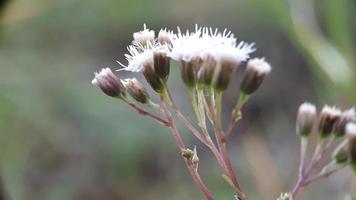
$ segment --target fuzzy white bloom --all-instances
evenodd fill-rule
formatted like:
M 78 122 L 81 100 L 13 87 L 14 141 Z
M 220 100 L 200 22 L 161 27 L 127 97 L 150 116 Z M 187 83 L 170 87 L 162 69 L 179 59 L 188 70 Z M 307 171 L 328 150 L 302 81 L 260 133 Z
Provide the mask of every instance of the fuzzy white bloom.
M 314 115 L 312 116 L 316 115 L 316 106 L 313 104 L 309 102 L 305 102 L 299 107 L 299 111 L 298 112 L 302 115 Z
M 239 63 L 249 58 L 249 54 L 256 50 L 253 48 L 253 44 L 248 44 L 241 41 L 237 46 L 237 41 L 235 37 L 231 32 L 226 29 L 222 32 L 219 32 L 218 29 L 213 30 L 212 28 L 204 27 L 198 27 L 196 24 L 195 32 L 190 33 L 188 31 L 183 35 L 178 26 L 177 38 L 172 42 L 172 52 L 168 55 L 173 59 L 179 61 L 183 61 L 188 62 L 194 59 L 200 58 L 203 59 L 208 56 L 213 56 L 216 61 L 219 62 L 226 60 L 231 61 L 235 63 Z
M 308 136 L 310 133 L 312 129 L 314 123 L 316 119 L 317 113 L 316 108 L 314 104 L 308 102 L 304 102 L 304 103 L 300 105 L 297 116 L 296 127 L 297 129 L 297 133 L 302 136 Z
M 341 115 L 341 110 L 338 108 L 334 106 L 331 107 L 327 105 L 325 105 L 322 110 L 321 112 L 321 116 L 325 115 L 326 116 L 330 117 L 331 118 L 337 117 Z
M 351 138 L 356 138 L 356 123 L 348 123 L 346 126 L 346 135 Z
M 293 200 L 292 195 L 289 193 L 282 193 L 279 198 L 276 199 L 278 200 Z
M 146 45 L 147 42 L 153 43 L 155 38 L 155 32 L 146 28 L 146 24 L 144 24 L 143 27 L 144 29 L 141 31 L 133 33 L 133 37 L 134 39 L 133 44 L 137 44 Z
M 162 44 L 166 43 L 171 44 L 174 39 L 176 39 L 176 34 L 173 33 L 173 31 L 168 30 L 165 28 L 160 30 L 158 35 L 157 40 L 160 44 Z
M 104 79 L 106 78 L 104 77 L 115 77 L 115 76 L 111 70 L 110 68 L 103 68 L 99 73 L 97 72 L 93 73 L 95 74 L 95 77 L 91 82 L 93 85 L 99 87 L 99 80 Z
M 355 121 L 356 119 L 356 112 L 354 107 L 351 108 L 347 110 L 343 111 L 341 115 L 347 119 L 351 121 Z
M 259 75 L 265 75 L 270 73 L 272 68 L 271 68 L 270 64 L 266 62 L 264 58 L 254 58 L 248 61 L 247 69 L 252 69 Z M 311 108 L 310 104 L 309 106 L 306 106 L 310 108 Z
M 95 78 L 90 82 L 95 86 L 96 86 L 102 90 L 103 92 L 109 96 L 114 97 L 119 97 L 122 93 L 123 95 L 125 91 L 124 87 L 120 81 L 120 79 L 115 75 L 113 73 L 110 68 L 103 68 L 99 73 L 95 73 Z
M 183 61 L 188 62 L 194 59 L 200 58 L 200 54 L 204 49 L 207 44 L 208 43 L 204 43 L 200 36 L 201 36 L 201 28 L 196 28 L 195 32 L 191 32 L 191 33 L 187 30 L 188 31 L 184 34 L 182 33 L 179 27 L 177 27 L 178 31 L 176 38 L 176 39 L 172 41 L 172 49 L 168 56 L 177 61 Z
M 154 61 L 153 56 L 154 52 L 161 52 L 168 53 L 169 51 L 167 44 L 161 44 L 148 42 L 146 46 L 142 46 L 141 44 L 131 45 L 128 46 L 128 48 L 129 54 L 125 54 L 125 57 L 128 62 L 127 66 L 117 61 L 123 68 L 119 70 L 124 70 L 134 72 L 141 72 L 143 69 L 145 65 L 150 64 L 152 65 Z

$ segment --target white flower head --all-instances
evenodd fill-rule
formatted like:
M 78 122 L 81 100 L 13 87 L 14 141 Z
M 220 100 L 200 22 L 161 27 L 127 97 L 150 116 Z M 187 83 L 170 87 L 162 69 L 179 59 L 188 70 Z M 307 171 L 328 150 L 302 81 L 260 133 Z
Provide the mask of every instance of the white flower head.
M 356 120 L 356 112 L 354 107 L 351 108 L 342 112 L 341 116 L 347 119 L 347 120 L 354 121 Z
M 175 39 L 172 42 L 172 49 L 168 56 L 177 61 L 183 61 L 187 62 L 191 61 L 200 57 L 200 53 L 204 50 L 204 45 L 208 45 L 201 40 L 201 28 L 196 27 L 196 28 L 195 32 L 190 32 L 187 30 L 185 34 L 181 32 L 180 28 L 178 26 L 177 28 L 178 32 Z
M 126 66 L 119 62 L 118 62 L 121 66 L 125 67 L 119 70 L 122 70 L 134 72 L 141 72 L 143 69 L 145 65 L 153 65 L 154 60 L 153 57 L 154 52 L 162 52 L 167 54 L 169 50 L 167 44 L 161 44 L 148 42 L 146 46 L 144 46 L 140 44 L 133 45 L 129 45 L 128 48 L 129 54 L 125 54 L 125 57 L 128 62 L 128 65 Z
M 174 39 L 176 39 L 176 35 L 172 32 L 174 31 L 167 30 L 166 28 L 160 30 L 157 38 L 158 43 L 163 44 L 168 43 L 166 44 L 171 44 Z
M 303 115 L 316 115 L 316 106 L 313 104 L 309 102 L 304 102 L 299 108 L 299 113 L 303 113 Z
M 155 36 L 155 32 L 146 28 L 146 24 L 143 25 L 143 30 L 138 32 L 133 33 L 133 39 L 134 37 L 133 44 L 138 44 L 145 45 L 148 43 L 146 42 L 154 43 Z
M 351 138 L 356 139 L 356 123 L 352 122 L 350 124 L 349 122 L 346 126 L 346 135 Z
M 338 108 L 334 106 L 331 107 L 327 105 L 325 105 L 322 110 L 321 112 L 321 116 L 325 115 L 326 116 L 330 117 L 331 118 L 337 117 L 341 115 L 341 110 Z
M 247 65 L 247 69 L 252 69 L 259 75 L 265 75 L 270 73 L 271 69 L 272 69 L 270 64 L 266 62 L 264 58 L 254 58 L 249 60 Z M 311 104 L 306 104 L 305 107 L 306 108 L 310 109 L 312 108 Z M 314 108 L 315 110 L 315 105 Z
M 297 124 L 296 122 L 297 128 L 297 133 L 302 136 L 308 136 L 311 132 L 311 130 L 316 119 L 317 113 L 316 108 L 314 104 L 308 102 L 304 102 L 304 103 L 300 105 L 297 116 Z

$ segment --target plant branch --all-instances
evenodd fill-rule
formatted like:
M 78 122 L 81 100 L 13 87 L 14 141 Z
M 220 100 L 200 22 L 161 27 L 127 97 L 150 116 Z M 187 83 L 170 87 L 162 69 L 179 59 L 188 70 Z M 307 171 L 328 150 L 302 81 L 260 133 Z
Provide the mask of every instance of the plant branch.
M 140 115 L 147 116 L 152 119 L 163 125 L 168 127 L 169 125 L 169 123 L 165 120 L 158 116 L 152 113 L 151 113 L 140 107 L 134 103 L 126 99 L 123 100 L 132 108 L 137 111 Z
M 186 158 L 184 158 L 186 166 L 192 177 L 195 183 L 199 189 L 203 194 L 207 200 L 214 200 L 214 198 L 202 180 L 198 172 L 197 167 L 194 167 L 193 163 L 189 160 Z M 168 120 L 169 124 L 169 128 L 170 128 L 177 144 L 180 149 L 181 152 L 186 149 L 182 137 L 174 123 L 172 115 L 169 111 L 164 101 L 164 99 L 161 95 L 161 103 L 162 111 L 166 116 Z

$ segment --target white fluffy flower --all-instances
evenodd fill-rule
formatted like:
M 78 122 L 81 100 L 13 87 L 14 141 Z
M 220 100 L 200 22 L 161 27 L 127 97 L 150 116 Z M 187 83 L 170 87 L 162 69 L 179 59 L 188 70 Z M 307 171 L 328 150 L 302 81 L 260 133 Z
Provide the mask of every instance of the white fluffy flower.
M 174 39 L 176 39 L 176 34 L 173 33 L 173 31 L 168 30 L 165 28 L 160 30 L 158 35 L 157 38 L 157 42 L 161 44 L 166 44 L 164 43 L 171 44 Z
M 201 28 L 196 27 L 196 28 L 195 32 L 191 32 L 191 33 L 187 30 L 185 34 L 181 32 L 180 28 L 178 27 L 177 26 L 178 32 L 176 37 L 177 38 L 172 41 L 172 49 L 168 56 L 177 61 L 183 61 L 188 62 L 194 59 L 200 58 L 200 54 L 204 49 L 207 44 L 202 41 L 201 36 Z
M 264 58 L 253 58 L 248 61 L 247 69 L 252 69 L 259 75 L 264 75 L 269 74 L 272 68 L 271 68 L 270 64 L 266 62 Z M 309 108 L 311 108 L 310 104 L 308 107 Z
M 196 26 L 195 32 L 187 32 L 183 35 L 178 26 L 178 32 L 177 37 L 172 43 L 172 50 L 169 56 L 173 59 L 179 61 L 183 61 L 188 62 L 194 59 L 198 58 L 203 59 L 209 56 L 213 56 L 217 62 L 226 61 L 237 63 L 244 61 L 249 58 L 249 54 L 255 51 L 253 44 L 248 44 L 244 42 L 240 42 L 237 46 L 237 39 L 231 32 L 226 29 L 222 32 L 219 32 L 218 29 L 214 29 L 207 27 L 200 27 Z
M 148 42 L 153 43 L 154 43 L 155 36 L 155 32 L 152 30 L 147 29 L 146 24 L 144 24 L 143 27 L 144 29 L 141 31 L 133 33 L 133 39 L 134 37 L 133 44 L 137 44 L 146 45 Z
M 128 46 L 128 48 L 129 54 L 125 54 L 125 57 L 128 62 L 127 66 L 119 62 L 118 63 L 125 68 L 119 69 L 133 72 L 139 72 L 143 70 L 144 66 L 148 64 L 153 65 L 153 56 L 154 52 L 161 52 L 168 53 L 169 50 L 167 44 L 160 44 L 156 43 L 152 44 L 153 43 L 148 42 L 146 46 L 142 46 L 141 44 L 131 45 Z
M 332 118 L 337 117 L 341 115 L 341 110 L 338 108 L 334 106 L 330 107 L 332 106 L 325 105 L 322 110 L 320 115 L 322 116 L 324 115 L 330 117 L 328 118 Z

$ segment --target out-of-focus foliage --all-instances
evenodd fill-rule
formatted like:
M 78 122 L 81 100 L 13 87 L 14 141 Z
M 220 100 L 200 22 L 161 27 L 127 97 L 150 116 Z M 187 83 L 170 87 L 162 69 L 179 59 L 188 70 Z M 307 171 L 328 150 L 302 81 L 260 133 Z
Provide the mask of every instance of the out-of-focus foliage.
M 318 101 L 320 106 L 325 103 L 340 105 L 344 108 L 355 102 L 356 96 L 354 92 L 355 78 L 355 2 L 350 0 L 303 1 L 271 0 L 239 1 L 235 0 L 211 1 L 204 0 L 190 1 L 157 0 L 151 1 L 127 0 L 83 0 L 11 0 L 3 8 L 0 21 L 0 151 L 1 174 L 6 192 L 13 200 L 112 199 L 202 199 L 184 166 L 171 136 L 167 129 L 135 114 L 126 106 L 105 96 L 90 84 L 94 72 L 103 66 L 119 68 L 115 60 L 123 61 L 126 45 L 130 43 L 133 32 L 141 29 L 143 23 L 156 30 L 162 27 L 174 28 L 178 26 L 193 29 L 195 23 L 215 27 L 231 29 L 242 40 L 256 43 L 259 49 L 254 56 L 264 56 L 274 67 L 271 75 L 244 109 L 245 115 L 234 136 L 234 141 L 230 145 L 234 166 L 245 190 L 251 199 L 272 199 L 278 196 L 282 190 L 288 190 L 296 177 L 298 141 L 294 133 L 294 121 L 298 105 L 305 100 Z M 217 167 L 204 147 L 197 146 L 201 161 L 201 174 L 208 186 L 218 199 L 230 199 L 230 190 L 220 177 Z M 301 199 L 339 199 L 350 190 L 342 186 L 349 182 L 349 171 L 345 170 L 332 181 L 325 181 L 305 192 Z M 182 110 L 194 119 L 180 79 L 178 65 L 173 65 L 169 83 Z M 240 69 L 224 97 L 224 107 L 231 109 L 237 101 Z M 197 142 L 181 127 L 186 139 L 192 147 Z M 131 77 L 136 75 L 123 72 L 122 76 Z M 229 113 L 223 116 L 228 119 Z

